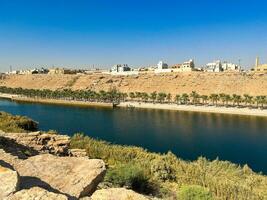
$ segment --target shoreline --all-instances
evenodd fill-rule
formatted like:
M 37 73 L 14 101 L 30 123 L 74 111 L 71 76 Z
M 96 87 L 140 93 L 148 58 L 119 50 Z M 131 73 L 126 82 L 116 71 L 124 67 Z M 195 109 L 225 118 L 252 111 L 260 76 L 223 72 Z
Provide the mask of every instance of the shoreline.
M 264 110 L 252 108 L 245 108 L 227 107 L 205 106 L 184 105 L 168 104 L 150 103 L 128 102 L 123 102 L 116 106 L 122 108 L 129 108 L 136 109 L 134 108 L 143 109 L 151 109 L 164 110 L 183 111 L 188 112 L 211 113 L 235 115 L 252 116 L 267 117 L 267 110 Z M 46 99 L 22 97 L 18 95 L 0 93 L 0 98 L 13 100 L 11 101 L 23 102 L 40 103 L 44 104 L 65 105 L 72 106 L 95 107 L 102 107 L 111 108 L 113 107 L 112 103 L 94 102 L 88 102 L 69 100 Z
M 64 100 L 54 99 L 50 99 L 34 98 L 22 97 L 18 95 L 6 94 L 0 93 L 0 98 L 7 99 L 18 102 L 22 102 L 37 103 L 43 104 L 60 105 L 74 106 L 85 107 L 101 107 L 112 108 L 113 105 L 111 103 L 95 102 L 87 102 L 71 100 Z
M 211 113 L 220 114 L 239 115 L 252 116 L 267 117 L 267 110 L 254 109 L 246 108 L 226 107 L 206 106 L 183 105 L 170 104 L 148 103 L 127 102 L 123 102 L 118 105 L 118 107 L 131 108 L 136 109 L 134 108 L 147 109 L 153 109 L 168 110 L 181 111 L 190 112 Z

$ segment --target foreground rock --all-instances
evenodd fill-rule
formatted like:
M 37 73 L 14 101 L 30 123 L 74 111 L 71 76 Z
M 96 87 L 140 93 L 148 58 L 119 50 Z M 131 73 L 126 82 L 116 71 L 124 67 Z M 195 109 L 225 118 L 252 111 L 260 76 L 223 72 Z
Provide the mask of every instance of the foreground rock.
M 0 199 L 4 199 L 13 193 L 18 190 L 19 186 L 19 177 L 17 173 L 17 172 L 5 167 L 0 166 Z
M 99 182 L 103 180 L 105 172 L 105 165 L 102 160 L 94 159 L 71 157 L 59 157 L 48 154 L 44 154 L 40 155 L 34 156 L 28 159 L 21 162 L 16 168 L 16 169 L 22 177 L 22 187 L 28 189 L 37 186 L 47 189 L 48 191 L 52 191 L 59 192 L 63 194 L 68 194 L 69 197 L 73 197 L 77 198 L 91 195 L 95 190 Z
M 104 189 L 98 190 L 91 196 L 91 200 L 148 200 L 150 199 L 146 197 L 131 190 L 128 190 L 124 188 L 111 188 L 109 189 Z
M 6 199 L 8 200 L 68 200 L 67 196 L 61 194 L 57 194 L 50 192 L 47 191 L 43 189 L 38 187 L 35 187 L 27 190 L 23 190 L 19 191 L 13 195 L 12 195 Z
M 33 149 L 38 152 L 45 153 L 49 153 L 61 156 L 67 156 L 69 153 L 70 137 L 65 135 L 61 135 L 44 133 L 39 132 L 23 133 L 8 133 L 0 132 L 0 137 L 8 138 L 8 139 L 12 140 L 18 144 L 19 145 L 24 145 L 25 147 L 29 147 Z

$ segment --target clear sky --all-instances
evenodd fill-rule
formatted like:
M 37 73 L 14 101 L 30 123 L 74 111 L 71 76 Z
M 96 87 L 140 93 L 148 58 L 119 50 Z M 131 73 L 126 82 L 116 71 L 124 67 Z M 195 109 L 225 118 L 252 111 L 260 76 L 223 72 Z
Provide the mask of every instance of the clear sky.
M 238 63 L 239 58 L 244 66 L 253 66 L 257 55 L 261 57 L 261 62 L 267 62 L 267 0 L 261 0 L 149 0 L 0 0 L 0 71 L 8 70 L 11 64 L 14 69 L 37 66 L 57 66 L 78 67 L 82 68 L 92 66 L 110 66 L 117 63 L 127 63 L 131 66 L 139 66 L 156 64 L 159 60 L 163 60 L 170 64 L 179 63 L 190 58 L 194 58 L 198 67 L 216 59 L 226 60 Z

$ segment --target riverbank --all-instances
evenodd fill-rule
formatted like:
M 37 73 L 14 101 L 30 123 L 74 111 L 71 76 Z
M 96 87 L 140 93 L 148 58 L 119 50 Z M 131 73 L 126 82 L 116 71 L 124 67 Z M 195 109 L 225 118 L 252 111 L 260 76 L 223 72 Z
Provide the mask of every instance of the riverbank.
M 206 106 L 185 105 L 170 104 L 148 103 L 128 102 L 123 102 L 118 105 L 118 107 L 136 108 L 149 109 L 153 109 L 172 110 L 183 111 L 194 112 L 215 113 L 225 114 L 238 115 L 245 115 L 256 116 L 267 117 L 267 110 L 245 108 L 227 107 Z
M 6 94 L 0 93 L 0 98 L 9 99 L 13 101 L 21 102 L 40 103 L 45 104 L 64 105 L 74 106 L 89 107 L 106 107 L 110 108 L 113 106 L 112 103 L 94 102 L 90 102 L 70 100 L 49 99 L 36 98 L 32 98 L 20 96 L 18 95 Z
M 128 108 L 135 109 L 133 108 L 150 109 L 172 110 L 181 111 L 194 112 L 213 113 L 226 114 L 237 115 L 258 116 L 263 117 L 267 117 L 267 109 L 264 110 L 252 108 L 239 108 L 235 107 L 203 106 L 187 105 L 167 104 L 151 103 L 131 102 L 122 102 L 116 107 Z M 34 98 L 30 98 L 17 95 L 0 93 L 0 98 L 8 99 L 19 102 L 24 102 L 41 103 L 45 104 L 66 105 L 73 106 L 96 107 L 106 107 L 110 108 L 113 106 L 112 103 L 94 102 L 83 101 L 67 100 L 50 99 Z

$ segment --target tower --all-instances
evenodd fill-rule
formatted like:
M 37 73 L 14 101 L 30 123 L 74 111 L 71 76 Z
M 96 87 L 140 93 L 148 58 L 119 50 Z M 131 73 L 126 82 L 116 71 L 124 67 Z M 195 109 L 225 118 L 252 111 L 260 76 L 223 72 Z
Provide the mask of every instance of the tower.
M 256 60 L 255 67 L 258 67 L 259 65 L 259 57 L 257 55 Z

